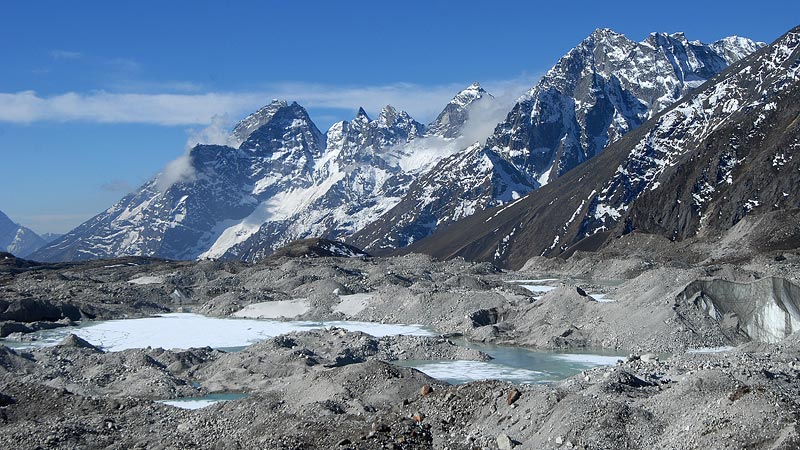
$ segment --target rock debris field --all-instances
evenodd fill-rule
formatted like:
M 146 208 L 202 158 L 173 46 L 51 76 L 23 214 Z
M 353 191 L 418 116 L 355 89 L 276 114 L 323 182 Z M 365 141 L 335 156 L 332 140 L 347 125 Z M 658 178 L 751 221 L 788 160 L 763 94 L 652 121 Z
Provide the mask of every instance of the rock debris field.
M 500 271 L 491 265 L 454 260 L 441 262 L 419 255 L 385 258 L 273 258 L 257 264 L 226 262 L 177 262 L 138 258 L 44 265 L 6 256 L 0 257 L 0 329 L 4 338 L 0 353 L 0 444 L 4 448 L 224 448 L 318 449 L 763 448 L 797 448 L 800 444 L 797 430 L 800 366 L 800 343 L 793 332 L 798 255 L 733 264 L 667 264 L 643 255 L 576 254 L 567 260 L 533 260 L 520 272 Z M 164 349 L 156 346 L 120 349 L 79 337 L 85 326 L 99 320 L 142 318 L 167 313 L 190 313 L 213 317 L 267 318 L 280 322 L 369 322 L 400 327 L 415 324 L 416 335 L 372 335 L 335 326 L 288 330 L 238 349 L 203 347 Z M 563 379 L 531 384 L 487 380 L 451 385 L 405 365 L 410 361 L 488 362 L 492 356 L 466 342 L 564 352 L 626 354 Z M 162 401 L 205 397 L 231 399 L 190 410 L 166 404 Z

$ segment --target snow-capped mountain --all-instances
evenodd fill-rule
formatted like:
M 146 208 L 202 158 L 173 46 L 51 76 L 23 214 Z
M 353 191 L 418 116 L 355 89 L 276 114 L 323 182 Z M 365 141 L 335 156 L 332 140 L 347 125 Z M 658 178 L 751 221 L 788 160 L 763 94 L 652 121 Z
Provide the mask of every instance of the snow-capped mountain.
M 378 253 L 419 240 L 439 228 L 474 212 L 508 202 L 544 185 L 591 158 L 663 109 L 747 54 L 765 44 L 733 36 L 710 44 L 687 40 L 683 34 L 654 33 L 642 42 L 635 42 L 609 29 L 598 29 L 558 61 L 513 108 L 488 139 L 484 148 L 470 148 L 443 161 L 434 170 L 415 181 L 410 190 L 417 194 L 406 198 L 393 209 L 355 235 L 350 242 L 369 251 Z
M 406 156 L 402 151 L 404 145 L 420 137 L 424 127 L 404 112 L 387 105 L 375 120 L 371 120 L 362 108 L 353 120 L 335 123 L 327 133 L 327 148 L 324 154 L 315 160 L 312 175 L 313 182 L 307 186 L 299 186 L 267 200 L 271 204 L 291 205 L 292 210 L 280 216 L 265 217 L 249 221 L 259 224 L 258 229 L 244 239 L 238 230 L 234 238 L 229 237 L 231 227 L 223 233 L 218 241 L 200 256 L 212 258 L 234 258 L 252 261 L 268 255 L 275 249 L 295 239 L 317 236 L 333 238 L 349 234 L 371 218 L 382 213 L 398 201 L 410 178 L 398 163 Z
M 8 252 L 20 257 L 25 257 L 44 245 L 46 241 L 33 231 L 12 221 L 12 220 L 0 210 L 0 251 Z
M 425 251 L 441 257 L 459 255 L 474 259 L 491 260 L 510 267 L 519 267 L 532 256 L 557 254 L 577 248 L 590 249 L 602 245 L 609 237 L 637 230 L 677 240 L 688 238 L 713 239 L 740 222 L 746 215 L 792 213 L 800 204 L 800 123 L 800 27 L 796 27 L 769 46 L 738 62 L 612 145 L 599 156 L 516 202 L 478 214 L 450 227 L 446 231 L 414 245 L 408 250 Z M 784 236 L 765 236 L 764 240 L 797 239 L 791 230 Z
M 279 101 L 271 104 L 276 109 L 269 121 L 248 135 L 238 148 L 214 145 L 198 145 L 190 151 L 184 163 L 157 176 L 113 206 L 37 252 L 34 256 L 42 260 L 72 260 L 127 255 L 142 255 L 180 259 L 193 259 L 210 248 L 226 230 L 228 235 L 242 239 L 256 231 L 266 218 L 290 214 L 294 205 L 279 200 L 292 190 L 313 185 L 314 161 L 321 156 L 325 148 L 325 137 L 312 122 L 304 109 L 295 103 L 289 105 Z
M 129 255 L 144 255 L 178 259 L 215 258 L 260 259 L 293 240 L 311 237 L 343 239 L 373 253 L 413 243 L 443 226 L 490 207 L 510 202 L 551 181 L 578 164 L 599 154 L 604 148 L 760 44 L 741 38 L 727 38 L 710 45 L 687 40 L 683 35 L 654 34 L 639 44 L 609 30 L 598 30 L 560 60 L 535 87 L 520 100 L 488 139 L 475 138 L 476 121 L 485 120 L 481 112 L 495 100 L 476 83 L 459 92 L 426 128 L 405 113 L 387 105 L 374 120 L 361 108 L 353 120 L 338 122 L 323 136 L 301 106 L 276 100 L 242 120 L 233 130 L 225 145 L 197 145 L 186 156 L 170 164 L 164 172 L 105 211 L 30 256 L 42 260 L 67 260 Z
M 377 120 L 371 120 L 364 110 L 360 109 L 354 120 L 335 123 L 327 133 L 328 145 L 325 157 L 318 161 L 315 192 L 305 195 L 312 200 L 294 215 L 286 220 L 265 222 L 257 233 L 242 242 L 231 246 L 223 255 L 208 253 L 201 256 L 244 259 L 250 261 L 261 259 L 273 250 L 293 239 L 315 236 L 343 238 L 351 235 L 387 212 L 405 198 L 416 196 L 417 192 L 409 192 L 409 186 L 416 179 L 427 174 L 436 163 L 459 149 L 462 144 L 459 138 L 470 117 L 470 110 L 481 107 L 494 99 L 477 83 L 473 83 L 454 97 L 428 127 L 423 127 L 404 112 L 398 112 L 390 106 L 383 109 Z
M 115 205 L 39 251 L 36 257 L 42 260 L 70 260 L 126 255 L 143 255 L 180 259 L 209 258 L 237 258 L 254 261 L 293 240 L 309 237 L 337 238 L 351 234 L 389 209 L 402 199 L 413 180 L 443 158 L 460 149 L 456 131 L 468 121 L 470 107 L 492 99 L 479 85 L 472 85 L 454 97 L 436 122 L 436 129 L 428 131 L 405 112 L 387 105 L 373 121 L 362 108 L 353 120 L 335 123 L 324 136 L 301 106 L 277 100 L 244 119 L 235 127 L 228 141 L 239 146 L 197 145 L 186 157 L 171 165 L 161 174 Z

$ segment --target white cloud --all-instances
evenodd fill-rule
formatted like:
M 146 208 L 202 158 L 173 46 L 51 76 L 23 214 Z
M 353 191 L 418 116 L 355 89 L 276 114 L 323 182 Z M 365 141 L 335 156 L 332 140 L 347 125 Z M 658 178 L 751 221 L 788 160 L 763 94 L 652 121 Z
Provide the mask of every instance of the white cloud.
M 82 57 L 82 53 L 74 51 L 58 50 L 51 50 L 50 54 L 52 58 L 57 60 L 74 59 L 78 59 Z
M 225 145 L 236 146 L 235 139 L 231 139 L 230 131 L 232 123 L 227 115 L 216 115 L 211 118 L 211 123 L 207 126 L 201 129 L 191 129 L 187 131 L 189 135 L 185 147 L 187 151 L 199 144 Z
M 223 94 L 211 93 L 195 95 L 171 94 L 120 94 L 101 92 L 87 94 L 69 93 L 44 98 L 31 90 L 15 93 L 0 93 L 0 122 L 27 123 L 45 121 L 82 121 L 102 123 L 144 123 L 162 125 L 181 125 L 210 124 L 213 116 L 232 111 L 239 111 L 246 105 L 257 105 L 260 97 L 250 94 Z
M 218 115 L 212 117 L 209 125 L 201 129 L 192 129 L 188 130 L 189 136 L 185 145 L 184 154 L 167 164 L 162 172 L 157 175 L 156 186 L 160 191 L 164 192 L 175 183 L 190 181 L 194 179 L 196 175 L 196 171 L 192 162 L 191 149 L 198 144 L 228 145 L 235 146 L 236 144 L 230 135 L 230 121 L 227 116 L 223 116 Z
M 261 92 L 227 92 L 154 94 L 97 92 L 83 93 L 72 92 L 49 96 L 42 96 L 33 91 L 0 94 L 0 122 L 18 123 L 82 121 L 100 123 L 141 123 L 167 126 L 190 125 L 212 125 L 215 117 L 225 116 L 239 118 L 255 110 L 273 98 L 281 98 L 299 103 L 307 108 L 353 110 L 361 106 L 374 114 L 388 104 L 407 111 L 420 122 L 432 120 L 453 95 L 465 87 L 465 83 L 428 86 L 406 83 L 359 87 L 304 83 L 279 83 L 267 86 Z M 536 81 L 531 77 L 520 77 L 516 79 L 483 83 L 489 92 L 518 91 L 517 96 Z
M 193 180 L 196 174 L 190 154 L 187 150 L 183 155 L 167 164 L 162 172 L 157 175 L 156 186 L 161 192 L 165 192 L 169 187 L 178 182 L 184 182 Z

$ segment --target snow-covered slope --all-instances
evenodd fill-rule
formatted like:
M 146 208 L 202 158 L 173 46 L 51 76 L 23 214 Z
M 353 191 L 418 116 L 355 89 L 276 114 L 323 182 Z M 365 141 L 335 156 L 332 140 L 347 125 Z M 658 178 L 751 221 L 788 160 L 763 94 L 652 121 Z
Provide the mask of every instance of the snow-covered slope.
M 800 30 L 799 26 L 768 47 L 735 64 L 612 145 L 600 155 L 517 202 L 504 207 L 477 214 L 410 248 L 443 257 L 459 255 L 474 259 L 491 260 L 510 267 L 519 267 L 531 256 L 558 254 L 578 248 L 587 249 L 596 248 L 612 235 L 638 230 L 678 240 L 690 237 L 714 239 L 748 215 L 794 211 L 800 206 L 800 121 Z M 764 236 L 765 240 L 780 240 L 781 236 Z
M 470 148 L 441 162 L 438 167 L 416 180 L 409 190 L 414 193 L 349 240 L 359 247 L 377 253 L 419 240 L 439 228 L 476 211 L 508 202 L 544 185 L 598 154 L 611 144 L 743 56 L 764 45 L 739 37 L 726 38 L 709 45 L 687 39 L 683 34 L 654 33 L 642 42 L 635 42 L 609 29 L 598 29 L 558 61 L 512 109 L 505 120 L 498 125 L 483 149 Z
M 31 230 L 15 223 L 0 210 L 0 251 L 8 252 L 20 257 L 25 257 L 45 244 L 45 240 Z

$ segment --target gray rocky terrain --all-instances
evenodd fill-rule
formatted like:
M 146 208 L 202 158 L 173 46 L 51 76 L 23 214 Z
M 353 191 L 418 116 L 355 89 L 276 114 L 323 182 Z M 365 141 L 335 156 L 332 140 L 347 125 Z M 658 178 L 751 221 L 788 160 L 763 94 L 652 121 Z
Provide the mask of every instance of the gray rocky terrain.
M 0 346 L 0 440 L 6 448 L 409 448 L 796 448 L 800 344 L 793 334 L 800 256 L 795 250 L 758 250 L 750 234 L 729 232 L 713 250 L 704 242 L 678 242 L 637 232 L 621 237 L 597 253 L 578 251 L 561 258 L 533 258 L 519 271 L 500 270 L 489 264 L 409 255 L 389 258 L 276 256 L 256 264 L 212 261 L 182 262 L 135 258 L 44 265 L 6 255 L 0 273 L 3 327 L 18 341 L 32 338 L 27 331 L 94 319 L 138 317 L 165 312 L 191 311 L 214 316 L 235 316 L 247 310 L 267 312 L 288 301 L 302 302 L 307 307 L 292 320 L 346 320 L 426 324 L 443 335 L 438 337 L 391 336 L 380 338 L 334 328 L 284 334 L 232 353 L 208 348 L 180 350 L 150 348 L 106 352 L 72 335 L 58 346 L 21 351 Z M 565 380 L 532 386 L 485 380 L 452 386 L 411 369 L 390 364 L 402 360 L 486 360 L 488 355 L 453 344 L 454 335 L 491 343 L 564 350 L 607 348 L 632 354 L 625 362 L 586 371 Z M 195 410 L 180 409 L 155 401 L 233 392 L 246 396 Z M 523 283 L 552 285 L 548 292 L 530 292 Z M 691 349 L 739 346 L 734 350 L 699 353 Z M 760 307 L 773 312 L 773 320 L 758 320 Z

